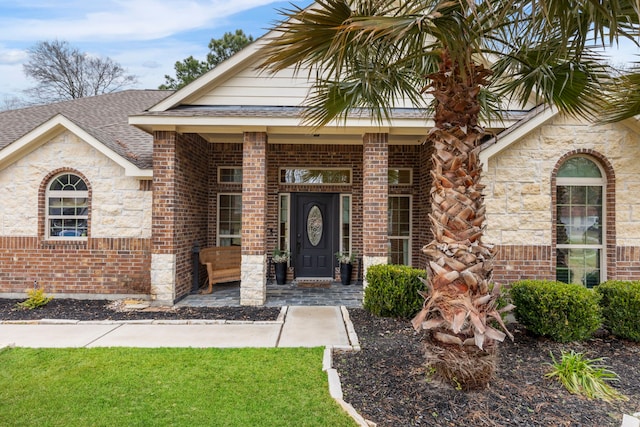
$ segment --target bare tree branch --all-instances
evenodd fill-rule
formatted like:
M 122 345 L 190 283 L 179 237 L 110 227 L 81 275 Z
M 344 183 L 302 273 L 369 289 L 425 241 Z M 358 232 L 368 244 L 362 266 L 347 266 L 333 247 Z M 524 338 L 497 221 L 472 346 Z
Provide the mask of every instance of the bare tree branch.
M 26 76 L 37 81 L 38 85 L 26 91 L 29 95 L 41 102 L 50 102 L 73 99 L 118 91 L 137 82 L 137 76 L 127 74 L 123 67 L 109 58 L 92 57 L 67 43 L 69 42 L 56 40 L 40 42 L 29 50 L 29 61 L 22 67 Z

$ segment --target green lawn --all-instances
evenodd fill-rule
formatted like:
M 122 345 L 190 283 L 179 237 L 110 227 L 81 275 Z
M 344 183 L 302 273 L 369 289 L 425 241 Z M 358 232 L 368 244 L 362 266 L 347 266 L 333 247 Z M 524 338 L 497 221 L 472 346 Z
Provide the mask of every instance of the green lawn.
M 84 349 L 42 349 L 8 348 L 0 351 L 0 426 L 243 426 L 352 426 L 356 425 L 329 395 L 326 373 L 322 372 L 322 348 L 304 349 L 200 349 L 184 348 L 174 349 L 106 348 Z

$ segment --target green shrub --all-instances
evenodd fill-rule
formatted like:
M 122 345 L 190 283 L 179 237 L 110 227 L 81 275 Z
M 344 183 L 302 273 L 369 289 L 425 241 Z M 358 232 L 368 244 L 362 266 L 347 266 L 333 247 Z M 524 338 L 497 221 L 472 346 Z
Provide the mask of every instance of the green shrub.
M 513 283 L 510 290 L 510 294 L 516 307 L 514 313 L 517 321 L 535 334 L 548 337 L 559 342 L 565 342 L 588 339 L 600 326 L 602 321 L 600 308 L 598 304 L 599 296 L 592 290 L 577 284 L 567 284 L 560 282 L 528 280 L 524 280 Z
M 363 306 L 366 310 L 375 315 L 384 317 L 411 318 L 422 308 L 424 299 L 417 291 L 426 291 L 426 287 L 419 278 L 426 278 L 426 271 L 400 265 L 375 265 L 368 268 L 366 277 L 368 284 L 364 291 Z
M 22 309 L 29 310 L 37 308 L 44 306 L 53 299 L 53 297 L 49 297 L 44 294 L 44 289 L 40 288 L 35 288 L 27 290 L 28 298 L 24 301 L 17 304 L 18 307 Z
M 613 335 L 638 342 L 640 342 L 640 281 L 608 281 L 603 283 L 595 288 L 596 292 L 601 296 L 600 304 L 604 320 L 604 325 L 610 330 Z

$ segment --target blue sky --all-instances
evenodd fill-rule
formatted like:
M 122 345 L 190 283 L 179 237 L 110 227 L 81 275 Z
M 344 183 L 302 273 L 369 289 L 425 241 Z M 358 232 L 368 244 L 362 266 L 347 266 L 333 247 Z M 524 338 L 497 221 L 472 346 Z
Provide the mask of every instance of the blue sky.
M 22 65 L 27 59 L 27 50 L 39 41 L 64 40 L 83 51 L 96 56 L 109 57 L 127 69 L 129 73 L 137 75 L 139 80 L 138 88 L 156 88 L 163 83 L 165 74 L 174 75 L 173 63 L 191 55 L 200 59 L 205 59 L 210 39 L 222 37 L 223 33 L 240 29 L 256 38 L 265 34 L 272 24 L 280 18 L 277 9 L 287 8 L 291 3 L 301 6 L 309 4 L 310 0 L 275 1 L 271 0 L 18 0 L 0 0 L 0 103 L 9 98 L 15 97 L 23 98 L 22 90 L 34 86 L 35 82 L 27 79 L 22 72 Z
M 174 75 L 174 63 L 191 55 L 202 60 L 208 51 L 207 46 L 211 38 L 220 38 L 226 32 L 241 29 L 257 38 L 265 34 L 268 28 L 280 18 L 276 10 L 286 8 L 292 3 L 302 7 L 310 4 L 312 0 L 275 1 L 269 0 L 0 0 L 0 103 L 14 97 L 22 98 L 24 89 L 34 86 L 35 82 L 26 79 L 22 71 L 22 65 L 27 59 L 27 49 L 34 46 L 38 41 L 65 40 L 82 51 L 96 56 L 109 57 L 127 69 L 129 73 L 137 75 L 139 80 L 138 88 L 156 88 L 163 83 L 165 74 Z M 626 48 L 614 54 L 612 62 L 617 63 L 638 60 L 631 55 L 638 50 Z

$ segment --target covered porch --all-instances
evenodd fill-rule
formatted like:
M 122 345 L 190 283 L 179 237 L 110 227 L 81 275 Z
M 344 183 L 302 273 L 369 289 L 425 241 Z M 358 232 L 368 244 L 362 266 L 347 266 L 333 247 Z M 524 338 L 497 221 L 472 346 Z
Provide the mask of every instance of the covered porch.
M 358 254 L 360 275 L 364 279 L 369 265 L 391 262 L 423 267 L 422 244 L 428 239 L 427 200 L 429 184 L 430 148 L 423 144 L 424 122 L 413 119 L 411 127 L 385 128 L 359 127 L 347 129 L 336 126 L 312 135 L 309 128 L 268 126 L 257 132 L 213 125 L 171 126 L 154 124 L 155 117 L 144 116 L 134 122 L 150 122 L 140 126 L 153 133 L 153 247 L 151 273 L 151 295 L 157 302 L 173 303 L 192 293 L 194 272 L 198 269 L 201 277 L 206 276 L 206 270 L 192 262 L 192 247 L 241 246 L 240 305 L 270 305 L 268 282 L 270 259 L 274 248 L 290 252 L 287 283 L 291 285 L 300 279 L 338 280 L 336 252 Z

